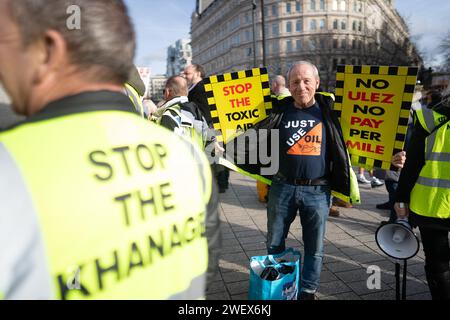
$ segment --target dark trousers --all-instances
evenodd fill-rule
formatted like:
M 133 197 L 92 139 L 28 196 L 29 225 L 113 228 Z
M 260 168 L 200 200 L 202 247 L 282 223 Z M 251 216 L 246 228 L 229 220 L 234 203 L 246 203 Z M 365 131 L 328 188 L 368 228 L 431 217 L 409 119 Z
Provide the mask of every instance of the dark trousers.
M 421 235 L 423 247 L 425 255 L 425 269 L 428 283 L 433 300 L 450 300 L 450 270 L 449 266 L 450 258 L 450 247 L 448 237 L 448 231 L 434 228 L 424 227 L 419 227 Z
M 421 235 L 425 257 L 425 263 L 427 267 L 431 272 L 440 273 L 444 272 L 449 270 L 450 254 L 450 249 L 448 237 L 448 231 L 435 229 L 433 228 L 419 227 Z
M 223 166 L 219 165 L 217 166 L 219 167 L 216 174 L 217 181 L 219 188 L 223 189 L 227 189 L 229 186 L 229 178 L 230 172 L 229 174 L 229 169 Z

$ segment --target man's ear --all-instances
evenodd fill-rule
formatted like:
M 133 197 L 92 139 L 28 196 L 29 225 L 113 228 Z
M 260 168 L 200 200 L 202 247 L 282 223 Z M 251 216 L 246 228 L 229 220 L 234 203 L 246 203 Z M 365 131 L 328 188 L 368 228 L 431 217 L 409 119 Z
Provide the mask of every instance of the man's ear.
M 44 34 L 42 39 L 38 45 L 39 50 L 37 59 L 39 64 L 35 80 L 41 81 L 48 76 L 53 74 L 62 68 L 66 67 L 69 60 L 68 54 L 67 43 L 62 34 L 54 30 L 47 30 Z
M 168 88 L 164 88 L 164 99 L 167 100 L 169 96 L 170 92 Z

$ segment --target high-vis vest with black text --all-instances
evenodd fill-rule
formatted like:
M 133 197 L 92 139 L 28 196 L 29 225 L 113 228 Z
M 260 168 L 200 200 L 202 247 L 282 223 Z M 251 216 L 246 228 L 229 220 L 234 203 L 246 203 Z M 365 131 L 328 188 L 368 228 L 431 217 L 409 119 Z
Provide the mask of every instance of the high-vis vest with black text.
M 29 247 L 42 243 L 42 248 L 20 251 L 21 245 L 3 243 L 0 255 L 0 295 L 5 298 L 108 299 L 196 299 L 204 297 L 205 277 L 208 262 L 205 229 L 206 205 L 211 193 L 211 174 L 207 160 L 197 149 L 160 127 L 145 121 L 131 112 L 103 108 L 99 109 L 86 112 L 72 113 L 26 123 L 0 134 L 0 173 L 4 181 L 0 183 L 0 192 L 9 192 L 4 202 L 0 203 L 0 224 L 16 219 L 21 222 L 12 223 L 11 234 L 1 235 L 0 240 L 30 238 Z M 33 277 L 44 284 L 36 289 L 24 283 Z M 48 277 L 50 284 L 46 289 L 45 281 Z
M 425 164 L 421 170 L 417 181 L 411 193 L 410 207 L 413 212 L 423 216 L 435 218 L 450 218 L 450 123 L 448 118 L 443 115 L 426 108 L 423 108 L 416 111 L 417 119 L 421 125 L 429 134 L 425 142 Z

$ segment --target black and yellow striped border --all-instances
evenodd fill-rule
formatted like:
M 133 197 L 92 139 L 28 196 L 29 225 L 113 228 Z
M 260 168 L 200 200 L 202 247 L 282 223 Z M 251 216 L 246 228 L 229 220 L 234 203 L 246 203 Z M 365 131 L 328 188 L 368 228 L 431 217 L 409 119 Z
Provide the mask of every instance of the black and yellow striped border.
M 392 155 L 402 151 L 406 134 L 409 115 L 409 113 L 417 79 L 418 67 L 388 66 L 381 66 L 359 65 L 352 66 L 348 65 L 340 65 L 337 67 L 334 111 L 340 120 L 343 100 L 345 74 L 359 74 L 380 75 L 405 76 L 405 85 L 403 93 L 400 115 L 397 127 L 394 147 Z M 351 160 L 353 165 L 359 164 L 365 167 L 375 167 L 390 170 L 397 170 L 397 168 L 393 167 L 390 162 L 378 160 L 360 156 L 351 155 Z
M 268 110 L 272 108 L 269 79 L 267 68 L 252 68 L 254 69 L 245 70 L 223 74 L 210 76 L 210 77 L 203 80 L 206 94 L 211 113 L 212 120 L 215 130 L 219 130 L 220 136 L 216 137 L 219 142 L 221 142 L 224 140 L 221 128 L 220 121 L 218 114 L 217 107 L 213 92 L 213 84 L 235 80 L 240 79 L 255 77 L 261 77 L 262 93 L 263 91 L 265 109 Z

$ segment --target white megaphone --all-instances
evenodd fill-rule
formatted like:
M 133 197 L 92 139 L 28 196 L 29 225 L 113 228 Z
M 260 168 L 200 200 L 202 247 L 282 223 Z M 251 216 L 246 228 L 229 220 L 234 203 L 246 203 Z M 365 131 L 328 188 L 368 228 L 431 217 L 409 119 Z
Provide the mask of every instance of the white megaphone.
M 412 230 L 407 219 L 397 219 L 396 223 L 390 223 L 380 226 L 377 230 L 375 236 L 376 242 L 379 248 L 388 256 L 398 260 L 403 260 L 403 272 L 402 295 L 402 299 L 406 300 L 406 284 L 407 260 L 415 256 L 419 250 L 420 244 L 418 239 Z M 395 267 L 396 289 L 396 299 L 400 301 L 400 264 L 396 262 Z
M 389 223 L 381 226 L 377 229 L 375 237 L 378 247 L 387 255 L 393 258 L 402 260 L 411 258 L 416 255 L 419 250 L 420 245 L 418 239 L 412 230 L 411 227 L 406 219 L 397 219 L 396 223 Z

